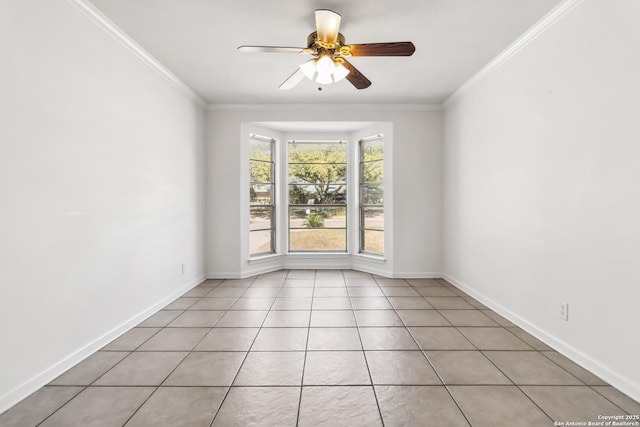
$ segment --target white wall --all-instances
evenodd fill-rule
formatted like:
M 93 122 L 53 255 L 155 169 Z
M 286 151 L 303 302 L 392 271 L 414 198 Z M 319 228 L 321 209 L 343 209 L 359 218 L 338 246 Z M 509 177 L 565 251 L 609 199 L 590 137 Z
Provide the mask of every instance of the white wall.
M 640 1 L 626 0 L 610 2 L 587 0 L 505 62 L 446 103 L 444 119 L 444 224 L 445 272 L 451 280 L 636 399 L 640 399 L 640 321 L 638 305 L 640 298 L 640 80 L 640 63 L 637 53 L 640 42 Z M 559 300 L 570 303 L 568 323 L 557 317 Z
M 256 105 L 252 106 L 210 106 L 207 114 L 206 149 L 207 175 L 206 264 L 209 277 L 239 277 L 255 270 L 255 264 L 249 265 L 242 246 L 248 219 L 243 210 L 243 199 L 248 191 L 241 183 L 246 181 L 244 164 L 247 160 L 243 154 L 247 139 L 247 128 L 244 124 L 255 122 L 359 121 L 372 122 L 391 122 L 393 127 L 393 245 L 393 267 L 387 274 L 397 276 L 436 276 L 441 274 L 441 142 L 441 110 L 426 106 L 383 106 L 379 107 L 358 105 Z M 340 264 L 336 262 L 337 268 L 352 264 Z M 425 238 L 416 239 L 418 235 Z
M 0 338 L 0 412 L 57 375 L 203 278 L 203 108 L 175 85 L 155 71 L 65 1 L 3 1 L 0 16 L 0 43 L 3 57 L 0 72 L 0 302 Z M 186 275 L 181 275 L 181 263 L 187 264 Z

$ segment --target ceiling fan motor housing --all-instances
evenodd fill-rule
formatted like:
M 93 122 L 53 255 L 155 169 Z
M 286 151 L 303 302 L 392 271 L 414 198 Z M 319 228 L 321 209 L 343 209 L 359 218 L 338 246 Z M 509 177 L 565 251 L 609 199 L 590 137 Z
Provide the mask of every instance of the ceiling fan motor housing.
M 318 54 L 322 50 L 331 51 L 332 54 L 339 54 L 345 56 L 348 56 L 344 53 L 349 49 L 346 45 L 345 38 L 342 33 L 338 33 L 336 42 L 332 43 L 320 40 L 318 40 L 317 31 L 315 31 L 308 35 L 307 42 L 307 47 L 314 50 L 314 54 Z

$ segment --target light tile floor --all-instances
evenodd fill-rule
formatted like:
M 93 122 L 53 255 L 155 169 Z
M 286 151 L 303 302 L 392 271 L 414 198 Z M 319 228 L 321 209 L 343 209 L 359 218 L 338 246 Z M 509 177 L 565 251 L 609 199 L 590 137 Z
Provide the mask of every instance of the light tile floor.
M 244 280 L 207 280 L 0 416 L 0 426 L 98 426 L 332 426 L 552 426 L 554 421 L 598 421 L 598 415 L 640 414 L 640 405 L 442 279 L 387 279 L 349 270 L 279 271 Z

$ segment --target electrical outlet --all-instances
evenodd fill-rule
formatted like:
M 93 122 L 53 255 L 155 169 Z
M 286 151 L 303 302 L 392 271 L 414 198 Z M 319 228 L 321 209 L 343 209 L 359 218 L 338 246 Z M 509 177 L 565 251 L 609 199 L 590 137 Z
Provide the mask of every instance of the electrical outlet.
M 564 302 L 559 302 L 558 307 L 558 316 L 563 320 L 568 321 L 568 312 L 569 308 L 568 303 Z
M 181 266 L 181 271 L 182 275 L 184 275 L 186 271 L 186 264 L 182 263 Z

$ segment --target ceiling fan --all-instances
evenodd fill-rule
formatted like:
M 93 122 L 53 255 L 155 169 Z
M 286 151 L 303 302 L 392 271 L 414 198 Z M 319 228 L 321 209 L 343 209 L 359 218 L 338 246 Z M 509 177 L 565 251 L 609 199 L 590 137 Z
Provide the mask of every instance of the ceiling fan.
M 370 86 L 371 82 L 345 58 L 347 57 L 366 56 L 411 56 L 416 49 L 412 42 L 393 42 L 358 44 L 346 44 L 344 36 L 339 31 L 341 15 L 330 10 L 320 9 L 315 11 L 316 30 L 307 37 L 307 48 L 268 46 L 241 46 L 237 49 L 242 52 L 253 53 L 265 52 L 270 53 L 288 53 L 309 54 L 314 57 L 303 64 L 286 80 L 280 85 L 280 89 L 291 89 L 306 77 L 320 84 L 330 84 L 345 79 L 358 89 L 364 89 Z

